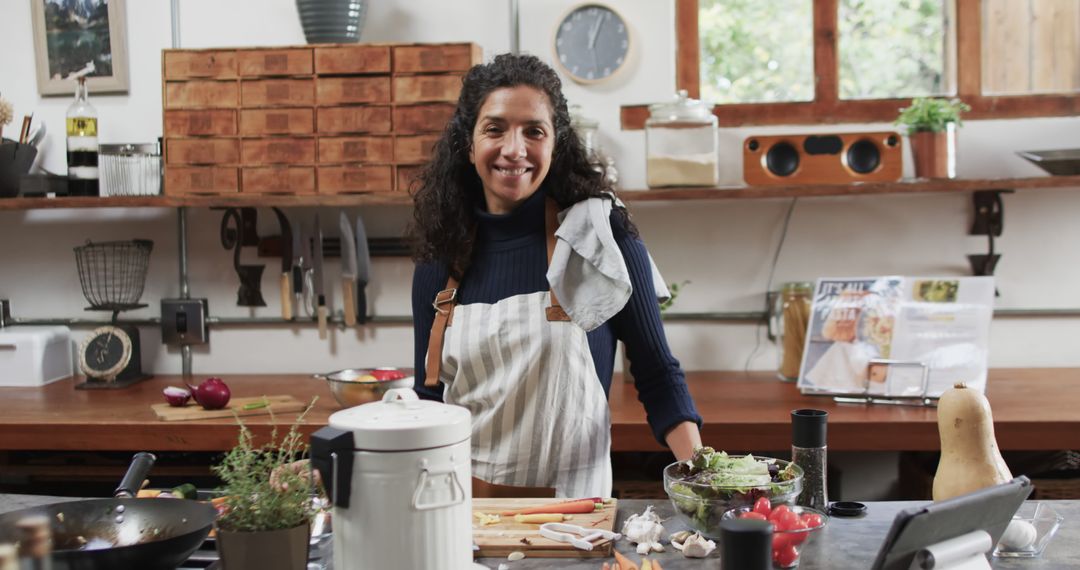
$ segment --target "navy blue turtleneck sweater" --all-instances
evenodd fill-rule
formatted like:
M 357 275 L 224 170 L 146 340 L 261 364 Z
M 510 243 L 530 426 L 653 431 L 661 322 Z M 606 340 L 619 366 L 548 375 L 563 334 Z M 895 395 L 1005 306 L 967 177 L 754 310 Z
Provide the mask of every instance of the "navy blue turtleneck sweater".
M 628 233 L 614 214 L 611 219 L 614 236 L 628 266 L 633 292 L 626 306 L 613 318 L 587 335 L 596 371 L 607 396 L 610 390 L 617 340 L 625 342 L 639 399 L 647 412 L 647 420 L 657 440 L 665 446 L 664 434 L 679 423 L 689 421 L 701 424 L 701 419 L 689 394 L 680 364 L 670 352 L 662 325 L 647 252 L 643 243 Z M 512 296 L 550 290 L 546 275 L 545 194 L 539 190 L 511 213 L 499 216 L 478 210 L 478 234 L 472 262 L 458 289 L 458 304 L 483 303 L 492 304 Z M 448 271 L 443 263 L 420 263 L 415 268 L 412 293 L 415 345 L 416 389 L 421 397 L 442 400 L 443 387 L 424 388 L 426 354 L 435 313 L 431 303 L 447 283 Z

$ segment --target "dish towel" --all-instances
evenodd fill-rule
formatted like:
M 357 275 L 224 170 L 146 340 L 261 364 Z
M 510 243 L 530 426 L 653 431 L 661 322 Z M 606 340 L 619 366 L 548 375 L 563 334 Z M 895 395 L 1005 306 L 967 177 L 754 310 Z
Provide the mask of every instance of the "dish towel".
M 625 207 L 612 195 L 610 198 L 590 198 L 575 204 L 559 214 L 560 225 L 555 234 L 556 244 L 546 276 L 550 286 L 570 319 L 587 331 L 594 330 L 619 312 L 627 303 L 633 290 L 627 266 L 613 235 L 610 222 L 610 213 L 613 206 Z M 670 293 L 650 254 L 649 259 L 654 285 L 659 302 L 670 298 Z

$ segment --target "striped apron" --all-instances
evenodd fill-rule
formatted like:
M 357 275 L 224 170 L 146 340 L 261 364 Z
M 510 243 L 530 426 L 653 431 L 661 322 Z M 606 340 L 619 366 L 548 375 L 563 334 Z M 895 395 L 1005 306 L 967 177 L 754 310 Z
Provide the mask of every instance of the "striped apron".
M 522 487 L 551 487 L 559 497 L 606 497 L 611 495 L 612 477 L 610 458 L 610 409 L 592 359 L 585 330 L 568 319 L 551 292 L 540 292 L 513 296 L 491 304 L 478 303 L 455 306 L 457 282 L 453 278 L 435 300 L 437 312 L 428 354 L 428 386 L 440 381 L 446 384 L 445 402 L 466 407 L 472 414 L 472 476 L 492 484 Z M 549 197 L 547 213 L 549 262 L 554 243 L 557 207 Z

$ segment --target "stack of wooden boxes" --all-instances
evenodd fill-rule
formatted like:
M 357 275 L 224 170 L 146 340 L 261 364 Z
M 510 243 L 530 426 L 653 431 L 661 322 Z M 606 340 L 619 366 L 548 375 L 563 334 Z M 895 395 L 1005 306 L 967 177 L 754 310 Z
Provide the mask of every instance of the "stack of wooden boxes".
M 406 191 L 411 174 L 429 158 L 432 147 L 454 110 L 464 72 L 481 60 L 481 50 L 476 44 L 357 44 L 270 48 L 194 50 L 163 50 L 163 115 L 165 146 L 165 193 L 169 195 L 242 193 L 327 194 Z

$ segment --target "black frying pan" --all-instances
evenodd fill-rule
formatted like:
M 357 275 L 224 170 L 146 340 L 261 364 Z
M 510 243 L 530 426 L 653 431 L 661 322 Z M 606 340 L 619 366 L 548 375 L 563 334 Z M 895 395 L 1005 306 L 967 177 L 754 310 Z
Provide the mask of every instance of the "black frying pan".
M 18 541 L 17 521 L 27 516 L 44 515 L 50 519 L 53 536 L 53 561 L 55 570 L 173 569 L 185 561 L 205 540 L 215 519 L 216 511 L 210 504 L 180 499 L 138 499 L 132 498 L 156 459 L 151 453 L 138 453 L 133 460 L 113 499 L 96 499 L 59 503 L 20 510 L 0 515 L 0 543 Z

